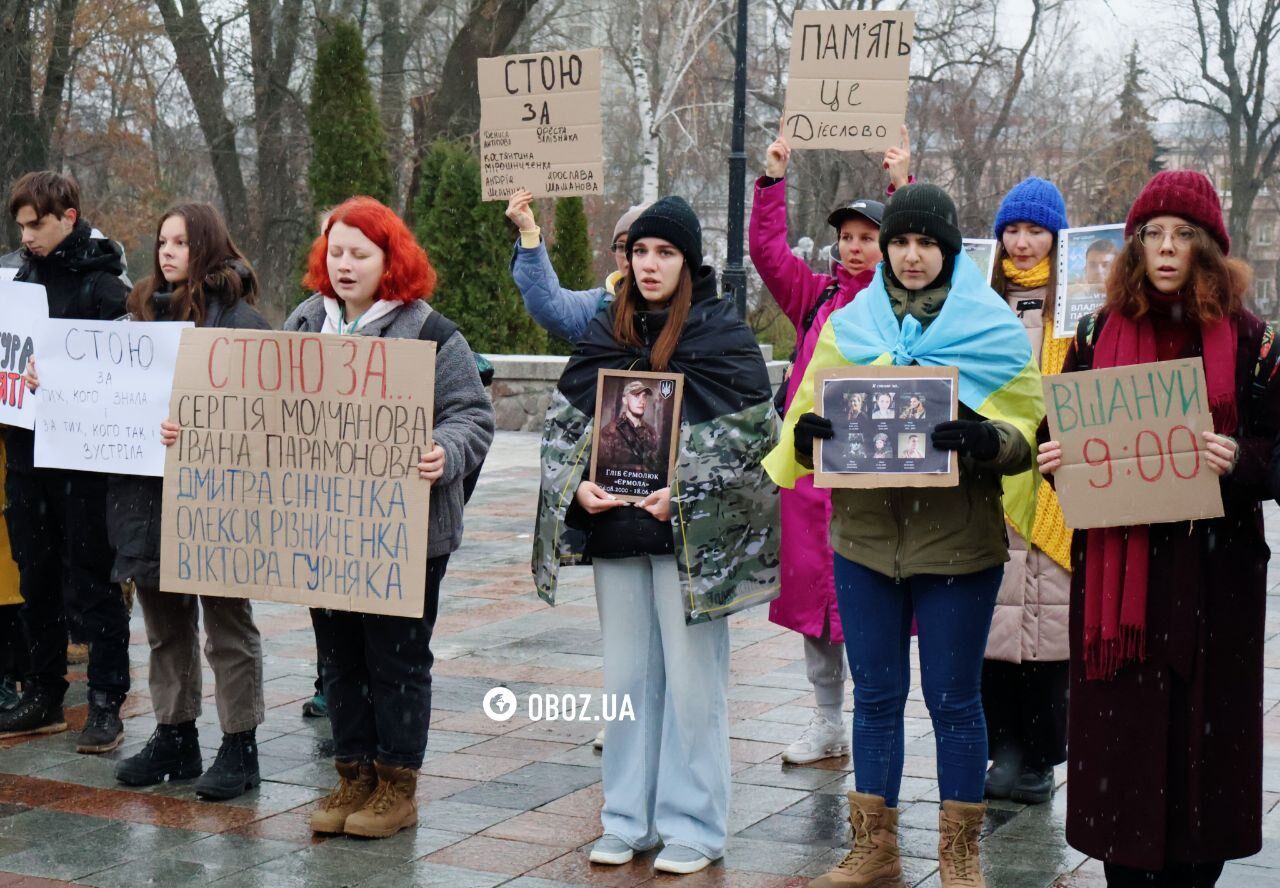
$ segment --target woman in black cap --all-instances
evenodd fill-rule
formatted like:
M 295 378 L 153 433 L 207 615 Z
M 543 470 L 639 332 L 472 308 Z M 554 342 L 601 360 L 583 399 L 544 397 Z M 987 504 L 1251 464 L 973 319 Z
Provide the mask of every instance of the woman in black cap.
M 829 314 L 847 305 L 870 283 L 881 256 L 879 228 L 884 206 L 878 201 L 860 198 L 836 209 L 827 219 L 835 231 L 830 274 L 814 272 L 806 261 L 790 252 L 786 214 L 786 173 L 792 148 L 782 133 L 768 148 L 765 175 L 757 179 L 749 226 L 749 248 L 752 261 L 773 298 L 796 328 L 794 363 L 781 393 L 789 406 L 817 343 L 818 334 Z M 842 630 L 836 601 L 830 550 L 815 549 L 812 541 L 823 539 L 830 520 L 831 491 L 815 488 L 809 478 L 782 493 L 782 587 L 780 596 L 771 603 L 769 617 L 773 623 L 798 632 L 803 636 L 807 677 L 813 686 L 816 708 L 806 729 L 781 754 L 785 762 L 801 764 L 849 754 L 849 734 L 842 717 L 846 671 Z M 908 183 L 909 145 L 904 125 L 901 145 L 888 149 L 883 163 L 891 178 L 889 192 Z
M 777 594 L 777 497 L 759 462 L 776 439 L 777 422 L 766 368 L 757 343 L 730 300 L 718 299 L 714 269 L 702 265 L 701 225 L 689 205 L 678 197 L 667 197 L 646 210 L 629 229 L 630 267 L 614 302 L 593 317 L 565 369 L 549 408 L 542 446 L 542 485 L 533 559 L 539 594 L 553 603 L 559 563 L 593 563 L 604 659 L 604 712 L 616 704 L 621 717 L 609 725 L 603 756 L 603 833 L 589 855 L 593 863 L 618 865 L 662 842 L 655 868 L 670 873 L 693 873 L 723 855 L 727 836 L 730 785 L 727 698 L 729 646 L 727 615 Z M 636 504 L 617 499 L 587 478 L 598 374 L 603 369 L 678 373 L 684 375 L 679 462 L 668 483 Z
M 786 418 L 781 445 L 766 459 L 766 468 L 779 486 L 791 486 L 812 468 L 813 439 L 833 437 L 831 421 L 812 413 L 815 374 L 824 370 L 876 364 L 956 368 L 959 415 L 934 427 L 929 444 L 936 451 L 954 451 L 959 477 L 956 486 L 833 490 L 830 533 L 836 588 L 854 686 L 853 747 L 856 791 L 848 793 L 853 848 L 835 870 L 810 884 L 823 888 L 901 883 L 897 833 L 898 805 L 905 754 L 904 713 L 909 688 L 912 620 L 918 624 L 921 681 L 937 744 L 939 792 L 939 870 L 943 888 L 982 888 L 977 842 L 985 811 L 983 793 L 988 747 L 980 691 L 986 637 L 1008 549 L 1003 514 L 1022 527 L 1034 516 L 1033 440 L 1044 411 L 1040 379 L 1024 329 L 962 248 L 954 203 L 941 188 L 917 184 L 898 189 L 886 208 L 879 238 L 886 257 L 870 286 L 850 306 L 830 316 Z

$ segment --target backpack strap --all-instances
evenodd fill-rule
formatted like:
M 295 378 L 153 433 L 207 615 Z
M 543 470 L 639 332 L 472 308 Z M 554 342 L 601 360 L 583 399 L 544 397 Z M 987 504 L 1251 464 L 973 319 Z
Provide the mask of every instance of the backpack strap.
M 425 320 L 418 337 L 420 340 L 433 341 L 437 344 L 437 351 L 455 334 L 459 331 L 458 325 L 436 310 L 432 309 Z M 487 387 L 491 385 L 495 374 L 494 365 L 481 355 L 472 351 L 472 355 L 483 386 Z
M 799 338 L 803 339 L 808 333 L 816 319 L 820 309 L 838 293 L 840 286 L 838 280 L 832 282 L 822 293 L 804 317 L 801 330 L 799 332 Z
M 1077 327 L 1074 344 L 1077 362 L 1075 370 L 1080 371 L 1086 371 L 1091 369 L 1095 343 L 1105 323 L 1105 317 L 1098 312 L 1094 312 L 1082 318 Z
M 459 330 L 457 325 L 437 310 L 432 309 L 425 320 L 418 337 L 420 340 L 436 342 L 440 347 Z

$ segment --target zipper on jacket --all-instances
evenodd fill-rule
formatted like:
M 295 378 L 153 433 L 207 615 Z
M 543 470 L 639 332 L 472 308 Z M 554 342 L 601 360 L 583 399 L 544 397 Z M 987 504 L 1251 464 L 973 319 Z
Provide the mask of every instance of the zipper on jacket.
M 897 538 L 894 557 L 894 582 L 901 582 L 901 562 L 905 536 L 904 530 L 901 519 L 900 501 L 899 497 L 900 491 L 895 488 L 889 490 L 891 513 L 893 517 Z

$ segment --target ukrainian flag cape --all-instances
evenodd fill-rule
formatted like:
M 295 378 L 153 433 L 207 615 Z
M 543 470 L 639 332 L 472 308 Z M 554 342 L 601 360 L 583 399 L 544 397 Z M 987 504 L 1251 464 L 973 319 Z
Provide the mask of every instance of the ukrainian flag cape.
M 978 266 L 963 252 L 957 256 L 950 291 L 937 317 L 925 328 L 909 314 L 900 323 L 891 308 L 881 262 L 870 285 L 847 306 L 832 313 L 824 324 L 813 356 L 785 418 L 780 442 L 763 462 L 767 472 L 780 487 L 793 488 L 797 479 L 812 472 L 796 461 L 793 429 L 800 415 L 814 410 L 814 376 L 821 370 L 856 365 L 886 364 L 957 367 L 959 378 L 958 400 L 983 417 L 1012 423 L 1036 450 L 1035 432 L 1045 414 L 1040 373 L 1023 326 L 1004 301 L 989 286 Z M 1038 474 L 1035 469 L 1003 479 L 1005 513 L 1022 536 L 1029 537 L 1034 519 Z

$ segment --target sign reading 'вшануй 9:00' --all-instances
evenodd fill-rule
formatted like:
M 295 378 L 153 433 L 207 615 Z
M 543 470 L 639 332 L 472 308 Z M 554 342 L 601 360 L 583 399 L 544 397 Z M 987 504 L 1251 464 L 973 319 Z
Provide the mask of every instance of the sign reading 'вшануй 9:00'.
M 1203 432 L 1213 430 L 1202 361 L 1198 358 L 1047 376 L 1043 382 L 1050 437 L 1062 443 L 1062 465 L 1055 474 L 1055 488 L 1067 525 L 1075 529 L 1148 524 L 1217 517 L 1224 515 L 1219 480 L 1208 465 L 1203 452 Z

